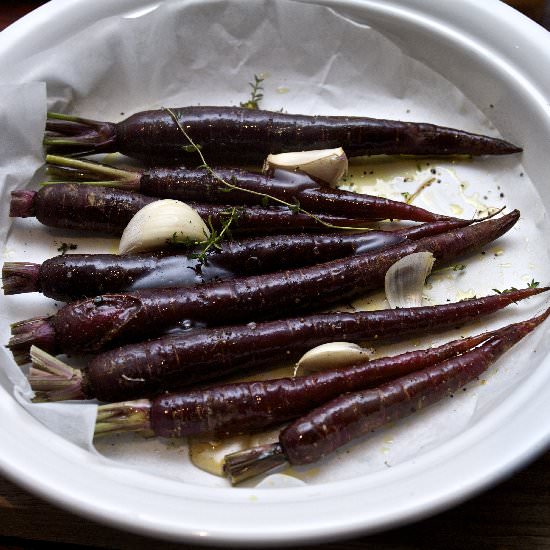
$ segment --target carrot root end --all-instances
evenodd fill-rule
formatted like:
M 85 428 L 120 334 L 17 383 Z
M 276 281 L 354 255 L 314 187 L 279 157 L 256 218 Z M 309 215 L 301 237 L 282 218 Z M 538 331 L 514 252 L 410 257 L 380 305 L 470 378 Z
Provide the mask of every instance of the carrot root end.
M 16 217 L 20 218 L 33 217 L 35 216 L 34 200 L 36 193 L 35 191 L 25 190 L 16 190 L 11 193 L 10 209 L 9 214 L 10 217 Z
M 25 262 L 6 262 L 2 268 L 2 276 L 3 290 L 5 295 L 20 294 L 22 293 L 35 292 L 39 290 L 39 282 L 40 264 Z
M 48 317 L 37 317 L 11 324 L 11 337 L 7 346 L 13 354 L 15 360 L 17 364 L 23 364 L 29 361 L 30 357 L 30 350 L 33 345 L 49 351 L 54 351 L 55 347 L 55 333 Z

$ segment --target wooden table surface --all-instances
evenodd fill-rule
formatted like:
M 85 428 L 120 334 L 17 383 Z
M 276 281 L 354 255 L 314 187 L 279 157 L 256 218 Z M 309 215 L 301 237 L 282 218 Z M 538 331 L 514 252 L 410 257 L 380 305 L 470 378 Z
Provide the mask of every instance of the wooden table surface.
M 502 550 L 550 549 L 550 451 L 540 458 L 497 486 L 448 511 L 426 520 L 380 534 L 345 541 L 314 546 L 318 550 L 389 549 L 399 550 L 420 549 L 487 549 Z M 188 545 L 164 543 L 103 526 L 71 514 L 33 496 L 0 476 L 0 550 L 27 548 L 41 548 L 51 541 L 61 548 L 71 546 L 130 549 L 169 548 L 193 548 Z M 3 0 L 0 7 L 0 30 L 44 2 L 27 0 L 11 1 Z M 542 23 L 550 30 L 550 20 L 548 6 Z M 546 423 L 550 419 L 540 419 Z

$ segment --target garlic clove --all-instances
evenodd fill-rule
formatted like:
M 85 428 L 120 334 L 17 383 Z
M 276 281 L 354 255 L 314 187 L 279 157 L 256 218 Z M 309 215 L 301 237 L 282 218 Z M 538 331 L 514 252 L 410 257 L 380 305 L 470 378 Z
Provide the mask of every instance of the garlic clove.
M 305 173 L 317 179 L 332 185 L 336 184 L 346 172 L 348 168 L 348 159 L 342 147 L 333 149 L 316 150 L 275 154 L 269 154 L 264 164 L 264 171 L 276 168 L 288 170 L 297 170 Z
M 431 272 L 435 259 L 431 252 L 419 252 L 405 256 L 392 265 L 388 270 L 385 276 L 385 287 L 386 297 L 391 308 L 400 308 L 417 307 L 422 306 L 423 292 L 426 279 Z
M 356 344 L 348 342 L 333 342 L 320 345 L 306 352 L 297 363 L 296 370 L 301 370 L 304 374 L 343 367 L 362 361 L 367 361 L 370 357 L 371 351 Z
M 197 467 L 205 471 L 214 475 L 223 476 L 223 466 L 225 455 L 246 449 L 250 445 L 248 436 L 244 435 L 242 436 L 236 436 L 224 439 L 211 439 L 207 437 L 192 437 L 188 439 L 190 461 Z
M 178 234 L 178 239 L 202 242 L 210 236 L 210 232 L 206 224 L 195 210 L 188 205 L 180 201 L 169 199 L 163 199 L 148 204 L 136 213 L 125 228 L 119 244 L 119 254 L 133 254 L 156 249 L 165 248 L 174 234 Z

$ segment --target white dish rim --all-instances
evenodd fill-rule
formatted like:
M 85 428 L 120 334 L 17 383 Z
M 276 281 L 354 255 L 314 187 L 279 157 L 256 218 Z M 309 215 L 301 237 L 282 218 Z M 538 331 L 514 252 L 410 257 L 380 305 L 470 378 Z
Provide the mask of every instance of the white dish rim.
M 214 489 L 178 484 L 139 472 L 115 469 L 50 432 L 20 408 L 4 389 L 0 387 L 0 413 L 5 420 L 0 427 L 0 438 L 4 442 L 0 460 L 2 473 L 27 489 L 69 510 L 104 523 L 150 536 L 206 544 L 276 545 L 321 541 L 373 532 L 422 518 L 460 502 L 517 469 L 550 445 L 550 428 L 542 422 L 536 422 L 542 411 L 550 412 L 550 405 L 543 394 L 534 392 L 535 388 L 550 387 L 550 357 L 546 357 L 544 365 L 525 381 L 492 413 L 455 439 L 404 464 L 363 478 L 304 488 L 280 489 L 260 492 L 253 489 Z M 116 3 L 101 0 L 91 9 L 85 9 L 86 0 L 54 0 L 14 24 L 0 35 L 0 54 L 14 48 L 28 33 L 52 20 L 77 20 L 81 25 L 98 14 L 117 13 L 155 2 L 126 0 Z M 513 32 L 516 39 L 539 53 L 550 46 L 550 34 L 496 0 L 487 1 L 482 7 L 469 0 L 461 7 L 470 14 L 460 18 L 458 10 L 449 8 L 455 30 L 476 16 L 481 19 L 490 13 L 503 35 Z M 396 14 L 429 28 L 434 32 L 448 32 L 441 27 L 444 14 L 435 1 L 405 0 L 391 2 L 342 0 L 324 0 L 319 3 L 339 9 L 374 10 L 391 16 Z M 173 499 L 187 498 L 195 509 L 219 507 L 219 514 L 229 502 L 246 519 L 245 524 L 234 523 L 235 509 L 222 520 L 208 520 L 197 526 L 193 524 L 194 518 L 161 517 L 162 507 L 149 513 L 140 510 L 139 501 L 145 496 L 166 501 L 168 507 Z M 349 511 L 370 500 L 361 493 L 379 487 L 381 476 L 385 491 L 392 490 L 399 505 L 354 515 Z M 543 98 L 545 90 L 550 90 L 532 65 L 523 67 L 519 47 L 517 57 L 510 57 L 514 52 L 507 51 L 507 58 L 497 60 L 518 68 Z M 493 49 L 506 39 L 493 33 L 487 39 Z M 429 490 L 420 495 L 411 484 L 411 475 L 418 487 L 425 482 Z M 469 478 L 454 478 L 450 474 L 459 470 L 468 471 Z M 41 451 L 41 460 L 38 464 L 32 452 L 38 444 Z M 488 451 L 502 451 L 487 465 Z M 122 505 L 115 509 L 112 498 L 117 495 Z M 22 425 L 27 437 L 22 441 L 18 436 Z M 511 431 L 516 435 L 513 445 L 508 444 Z M 138 478 L 144 490 L 132 486 Z M 123 488 L 127 493 L 121 497 L 115 488 Z M 315 518 L 309 509 L 315 500 Z M 303 523 L 298 524 L 296 517 L 302 517 Z M 402 498 L 408 492 L 409 500 Z

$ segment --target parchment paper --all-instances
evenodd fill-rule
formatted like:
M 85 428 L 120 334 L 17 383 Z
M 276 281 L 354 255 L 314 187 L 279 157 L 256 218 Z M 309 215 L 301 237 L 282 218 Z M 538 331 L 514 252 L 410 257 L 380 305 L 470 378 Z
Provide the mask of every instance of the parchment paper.
M 309 114 L 354 114 L 406 120 L 426 121 L 498 136 L 488 119 L 449 82 L 412 58 L 372 28 L 350 21 L 325 8 L 285 1 L 202 2 L 171 1 L 152 3 L 150 10 L 104 19 L 81 32 L 64 34 L 54 45 L 17 66 L 0 68 L 0 186 L 2 217 L 0 228 L 4 261 L 41 261 L 56 254 L 62 242 L 78 243 L 78 252 L 116 252 L 116 241 L 44 228 L 34 220 L 8 220 L 9 195 L 12 189 L 38 185 L 42 160 L 41 144 L 46 108 L 102 120 L 117 120 L 145 108 L 199 104 L 235 105 L 249 97 L 248 83 L 256 73 L 265 76 L 262 108 Z M 505 237 L 465 263 L 464 271 L 445 270 L 431 277 L 426 292 L 427 304 L 491 293 L 493 288 L 523 287 L 533 279 L 547 285 L 550 261 L 543 234 L 548 235 L 548 218 L 537 193 L 521 166 L 521 156 L 456 161 L 405 161 L 392 165 L 377 161 L 365 166 L 354 163 L 347 187 L 400 199 L 403 192 L 412 192 L 435 171 L 436 180 L 414 203 L 443 213 L 470 217 L 481 208 L 506 205 L 523 211 L 522 219 Z M 548 323 L 515 348 L 480 381 L 454 397 L 349 446 L 315 467 L 288 471 L 263 481 L 260 487 L 291 486 L 299 482 L 320 483 L 362 475 L 399 464 L 455 436 L 492 411 L 538 364 L 550 348 Z M 138 468 L 190 483 L 224 487 L 226 481 L 196 469 L 188 460 L 186 443 L 122 436 L 97 443 L 101 455 L 123 467 Z M 52 430 L 95 453 L 91 442 L 96 405 L 71 403 L 39 405 L 28 402 L 31 392 L 21 371 L 2 347 L 0 381 L 28 411 Z M 8 342 L 10 322 L 53 312 L 60 305 L 37 294 L 0 297 L 1 343 Z M 438 337 L 380 349 L 379 354 L 442 341 L 461 334 L 470 334 L 527 317 L 542 310 L 545 297 L 519 304 L 490 319 Z M 385 306 L 381 295 L 354 304 L 363 307 Z

